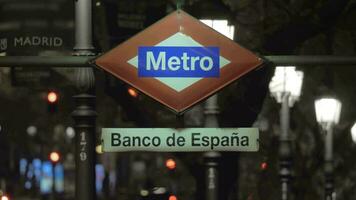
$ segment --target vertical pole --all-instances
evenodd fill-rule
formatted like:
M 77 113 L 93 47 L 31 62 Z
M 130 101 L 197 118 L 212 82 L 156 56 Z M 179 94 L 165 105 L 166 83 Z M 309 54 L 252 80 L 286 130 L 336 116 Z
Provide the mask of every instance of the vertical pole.
M 175 126 L 177 129 L 182 128 L 184 128 L 184 116 L 182 113 L 181 115 L 179 114 L 177 115 L 176 116 L 176 122 Z
M 206 168 L 206 191 L 205 196 L 206 200 L 218 200 L 218 160 L 221 156 L 219 152 L 207 152 L 205 153 L 204 154 L 204 160 Z M 205 118 L 205 127 L 214 127 L 214 128 L 218 127 L 217 113 L 218 114 L 219 113 L 218 108 L 217 99 L 217 95 L 214 95 L 207 100 L 205 104 L 205 112 L 204 110 Z
M 280 168 L 281 190 L 281 199 L 284 200 L 288 200 L 289 194 L 289 185 L 291 174 L 291 169 L 290 171 L 291 163 L 291 142 L 289 136 L 289 102 L 289 93 L 284 93 L 283 96 L 283 100 L 280 115 L 281 130 L 280 137 L 279 155 L 280 157 Z
M 325 200 L 334 200 L 334 188 L 333 165 L 333 134 L 332 127 L 328 127 L 326 131 L 325 142 L 325 164 L 324 168 L 325 178 Z
M 94 107 L 95 96 L 87 94 L 80 94 L 75 96 L 74 96 L 76 103 L 77 108 L 72 114 L 75 121 L 75 126 L 76 134 L 75 138 L 76 150 L 75 156 L 76 164 L 76 175 L 75 179 L 76 191 L 76 200 L 95 200 L 96 195 L 95 190 L 95 127 L 95 123 L 96 113 Z
M 76 108 L 72 115 L 75 121 L 76 139 L 75 137 L 76 151 L 75 157 L 76 163 L 76 175 L 75 179 L 76 193 L 76 200 L 96 200 L 95 185 L 95 121 L 96 117 L 95 106 L 95 79 L 93 69 L 89 66 L 86 68 L 79 68 L 76 72 L 76 83 L 80 93 L 74 97 L 76 104 Z M 89 56 L 94 55 L 93 50 L 94 48 L 92 44 L 92 0 L 75 0 L 75 37 L 74 56 Z
M 92 0 L 74 0 L 75 6 L 75 44 L 74 48 L 76 56 L 77 55 L 93 55 L 92 51 L 94 48 L 92 42 Z

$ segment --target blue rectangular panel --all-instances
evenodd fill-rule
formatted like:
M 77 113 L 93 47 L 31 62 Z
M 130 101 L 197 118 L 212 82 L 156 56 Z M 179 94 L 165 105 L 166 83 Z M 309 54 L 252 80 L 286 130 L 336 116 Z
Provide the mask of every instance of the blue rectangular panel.
M 54 168 L 55 182 L 54 181 L 55 187 L 55 191 L 58 193 L 63 193 L 64 191 L 64 168 L 62 164 L 58 163 L 59 164 L 56 164 Z
M 138 73 L 139 77 L 219 77 L 220 73 L 220 62 L 219 47 L 187 47 L 147 46 L 139 47 L 138 52 Z
M 101 164 L 96 164 L 95 166 L 96 176 L 96 180 L 95 178 L 96 182 L 95 180 L 96 190 L 97 194 L 102 194 L 103 190 L 103 186 L 105 177 L 105 170 L 103 165 Z
M 52 192 L 53 184 L 53 167 L 51 162 L 46 161 L 42 163 L 42 174 L 40 184 L 40 190 L 41 194 L 48 194 Z

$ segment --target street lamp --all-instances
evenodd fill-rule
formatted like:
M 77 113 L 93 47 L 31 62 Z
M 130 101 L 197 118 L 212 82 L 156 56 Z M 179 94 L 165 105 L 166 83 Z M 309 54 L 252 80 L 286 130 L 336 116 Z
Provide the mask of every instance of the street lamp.
M 272 95 L 277 101 L 279 103 L 283 103 L 283 101 L 284 97 L 288 95 L 288 103 L 289 107 L 292 107 L 297 100 L 299 100 L 300 94 L 301 94 L 301 90 L 303 78 L 303 72 L 299 71 L 296 71 L 294 66 L 277 66 L 275 70 L 275 73 L 269 85 L 269 88 Z
M 217 31 L 232 40 L 234 39 L 235 30 L 235 26 L 234 25 L 230 25 L 228 24 L 228 20 L 224 19 L 201 19 L 200 21 L 216 30 Z
M 351 130 L 351 134 L 353 142 L 356 143 L 356 123 L 352 126 Z
M 206 200 L 218 200 L 219 196 L 218 179 L 218 169 L 219 159 L 222 155 L 218 152 L 205 152 L 203 156 L 206 169 L 206 185 L 205 194 Z M 206 100 L 204 109 L 205 119 L 205 127 L 210 127 L 214 128 L 219 127 L 218 121 L 217 117 L 219 113 L 218 98 L 217 93 Z M 214 29 L 227 37 L 232 40 L 234 39 L 235 27 L 228 24 L 228 20 L 224 19 L 223 20 L 213 19 L 201 19 L 200 21 Z
M 294 66 L 276 66 L 275 73 L 269 85 L 270 92 L 273 97 L 277 100 L 277 102 L 282 104 L 280 113 L 281 133 L 279 138 L 280 144 L 279 148 L 280 164 L 281 189 L 282 195 L 282 200 L 288 200 L 288 191 L 291 174 L 291 146 L 291 142 L 288 131 L 289 129 L 289 110 L 300 97 L 303 78 L 303 72 L 299 71 L 296 71 Z
M 316 118 L 323 130 L 326 134 L 325 139 L 325 153 L 324 157 L 325 163 L 324 169 L 325 177 L 325 200 L 333 200 L 336 198 L 336 194 L 334 193 L 333 176 L 333 129 L 334 125 L 338 123 L 339 121 L 341 109 L 341 102 L 334 98 L 322 98 L 315 101 L 315 106 Z

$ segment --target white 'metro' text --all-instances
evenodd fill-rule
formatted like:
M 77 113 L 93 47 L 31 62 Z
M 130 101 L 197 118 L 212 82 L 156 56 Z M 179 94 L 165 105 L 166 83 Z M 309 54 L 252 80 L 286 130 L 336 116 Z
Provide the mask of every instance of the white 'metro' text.
M 211 57 L 205 56 L 200 57 L 198 56 L 194 56 L 190 57 L 189 58 L 188 53 L 184 52 L 183 53 L 181 57 L 176 56 L 172 56 L 168 58 L 167 62 L 166 56 L 166 52 L 159 52 L 159 53 L 156 59 L 152 51 L 147 51 L 146 58 L 146 70 L 150 71 L 151 70 L 165 70 L 176 71 L 181 69 L 179 68 L 183 68 L 184 71 L 194 71 L 198 66 L 201 70 L 206 71 L 210 71 L 213 67 L 213 60 Z

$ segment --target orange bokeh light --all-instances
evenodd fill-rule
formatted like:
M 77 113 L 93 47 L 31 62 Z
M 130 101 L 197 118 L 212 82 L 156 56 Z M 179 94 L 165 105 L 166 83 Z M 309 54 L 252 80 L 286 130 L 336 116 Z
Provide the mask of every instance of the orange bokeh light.
M 166 167 L 171 170 L 175 169 L 176 167 L 176 162 L 172 159 L 168 159 L 166 162 Z
M 128 90 L 127 90 L 130 96 L 137 98 L 136 97 L 138 96 L 138 92 L 133 88 L 128 88 Z
M 55 152 L 51 152 L 50 156 L 50 160 L 53 162 L 58 162 L 60 158 L 60 157 L 59 153 Z
M 170 195 L 168 199 L 169 200 L 178 200 L 176 196 L 174 195 Z
M 47 98 L 48 102 L 53 103 L 54 103 L 58 100 L 58 96 L 57 93 L 53 92 L 49 92 L 47 96 Z

